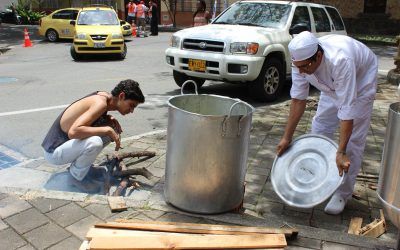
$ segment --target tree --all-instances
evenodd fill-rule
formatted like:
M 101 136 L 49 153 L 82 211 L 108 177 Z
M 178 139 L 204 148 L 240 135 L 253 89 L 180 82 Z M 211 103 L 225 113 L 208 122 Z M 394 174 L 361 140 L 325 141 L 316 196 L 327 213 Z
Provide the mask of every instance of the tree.
M 165 5 L 167 9 L 171 20 L 173 24 L 173 27 L 176 27 L 176 16 L 177 4 L 177 0 L 162 0 L 162 1 Z

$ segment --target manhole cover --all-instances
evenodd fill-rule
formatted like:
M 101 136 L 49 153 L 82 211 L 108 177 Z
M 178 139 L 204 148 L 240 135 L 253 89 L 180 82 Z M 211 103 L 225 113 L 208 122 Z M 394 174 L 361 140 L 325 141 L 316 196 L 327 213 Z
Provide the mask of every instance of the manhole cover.
M 0 83 L 10 83 L 18 81 L 18 80 L 17 78 L 9 77 L 0 77 Z

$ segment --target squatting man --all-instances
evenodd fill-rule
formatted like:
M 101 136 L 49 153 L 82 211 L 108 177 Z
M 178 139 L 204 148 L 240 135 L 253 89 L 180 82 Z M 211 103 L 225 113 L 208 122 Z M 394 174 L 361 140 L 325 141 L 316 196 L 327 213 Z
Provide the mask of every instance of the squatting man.
M 101 150 L 112 141 L 115 142 L 115 151 L 120 150 L 120 135 L 122 131 L 120 124 L 114 117 L 108 114 L 108 111 L 117 111 L 123 115 L 132 113 L 139 104 L 144 103 L 145 99 L 138 83 L 130 79 L 119 82 L 110 93 L 103 91 L 97 91 L 86 96 L 76 101 L 66 108 L 56 119 L 47 134 L 42 144 L 45 158 L 50 164 L 61 165 L 70 163 L 69 170 L 69 182 L 81 190 L 90 193 L 94 193 L 98 192 L 99 186 L 92 182 L 90 178 L 85 178 L 90 171 L 95 171 L 93 164 Z
M 309 83 L 321 91 L 320 98 L 316 114 L 313 119 L 311 133 L 324 135 L 331 138 L 339 125 L 339 136 L 338 149 L 336 155 L 336 162 L 340 177 L 346 172 L 342 183 L 332 196 L 325 208 L 325 212 L 329 214 L 338 214 L 342 212 L 346 203 L 352 195 L 357 175 L 360 169 L 367 135 L 370 123 L 377 86 L 377 75 L 378 69 L 377 58 L 373 52 L 363 44 L 347 36 L 341 35 L 329 35 L 318 38 L 308 31 L 304 31 L 293 38 L 289 45 L 293 68 L 292 72 L 291 103 L 288 121 L 284 133 L 277 147 L 277 154 L 282 155 L 291 143 L 294 132 L 305 110 L 306 102 L 309 92 Z

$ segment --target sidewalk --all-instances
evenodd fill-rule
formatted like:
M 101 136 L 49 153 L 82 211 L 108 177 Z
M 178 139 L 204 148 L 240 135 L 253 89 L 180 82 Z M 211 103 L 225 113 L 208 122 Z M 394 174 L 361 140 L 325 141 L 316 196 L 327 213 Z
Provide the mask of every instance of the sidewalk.
M 111 213 L 105 195 L 90 195 L 83 193 L 59 191 L 44 188 L 52 174 L 64 172 L 65 168 L 56 168 L 48 164 L 43 159 L 23 162 L 15 166 L 1 170 L 0 179 L 0 249 L 78 249 L 89 228 L 96 223 L 115 220 L 116 218 L 203 223 L 277 227 L 288 225 L 299 229 L 298 240 L 288 241 L 289 249 L 389 249 L 395 246 L 397 230 L 388 220 L 386 233 L 377 239 L 346 234 L 351 217 L 363 217 L 364 225 L 379 217 L 380 204 L 374 191 L 368 188 L 367 183 L 358 180 L 355 191 L 361 196 L 360 200 L 353 199 L 348 203 L 344 212 L 336 216 L 327 215 L 322 211 L 326 202 L 313 209 L 297 209 L 285 205 L 273 191 L 269 176 L 275 155 L 275 147 L 283 133 L 289 108 L 289 100 L 263 109 L 257 109 L 253 116 L 253 124 L 249 149 L 244 205 L 245 209 L 244 214 L 227 213 L 216 215 L 202 215 L 185 213 L 172 207 L 164 202 L 163 195 L 164 174 L 166 150 L 166 131 L 128 139 L 122 142 L 125 151 L 147 150 L 156 152 L 156 157 L 137 163 L 134 167 L 145 167 L 157 177 L 150 180 L 137 176 L 137 181 L 142 185 L 138 188 L 127 192 L 125 199 L 129 208 L 127 212 Z M 383 146 L 389 104 L 397 101 L 395 85 L 380 84 L 376 100 L 362 168 L 362 172 L 368 174 L 379 174 L 380 162 Z M 310 130 L 311 119 L 316 109 L 314 105 L 319 95 L 310 96 L 306 112 L 294 136 L 300 135 Z M 106 153 L 112 152 L 112 144 L 97 158 L 100 162 Z

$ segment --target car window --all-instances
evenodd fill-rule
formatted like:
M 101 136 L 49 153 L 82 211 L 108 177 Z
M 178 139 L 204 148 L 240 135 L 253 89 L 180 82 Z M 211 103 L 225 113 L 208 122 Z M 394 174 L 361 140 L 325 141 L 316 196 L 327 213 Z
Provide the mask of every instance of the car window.
M 60 11 L 52 15 L 52 19 L 71 19 L 72 13 L 72 11 L 70 10 L 64 10 Z
M 331 7 L 326 7 L 326 9 L 329 14 L 334 25 L 336 30 L 345 30 L 344 25 L 339 13 L 338 12 L 335 8 Z
M 216 19 L 213 23 L 216 24 L 232 24 L 241 25 L 258 26 L 276 28 L 280 28 L 284 26 L 287 22 L 288 17 L 291 9 L 291 5 L 286 4 L 264 3 L 251 3 L 241 2 L 234 5 Z
M 324 9 L 322 8 L 315 7 L 311 7 L 311 10 L 314 18 L 316 30 L 316 32 L 329 32 L 331 31 L 329 18 L 328 17 Z
M 299 6 L 297 7 L 296 7 L 292 21 L 291 26 L 292 27 L 297 24 L 306 24 L 309 31 L 310 30 L 311 32 L 311 23 L 308 8 L 305 6 Z
M 115 11 L 111 10 L 82 10 L 79 15 L 78 18 L 77 24 L 80 25 L 119 25 L 119 22 L 117 17 Z
M 73 13 L 72 20 L 76 20 L 79 12 L 78 10 L 74 10 Z

